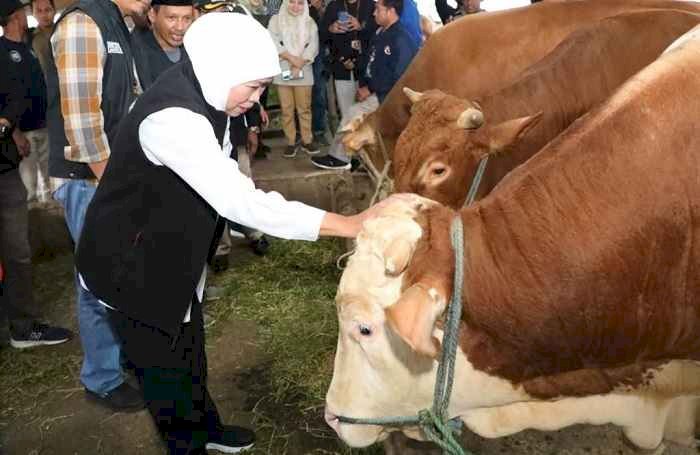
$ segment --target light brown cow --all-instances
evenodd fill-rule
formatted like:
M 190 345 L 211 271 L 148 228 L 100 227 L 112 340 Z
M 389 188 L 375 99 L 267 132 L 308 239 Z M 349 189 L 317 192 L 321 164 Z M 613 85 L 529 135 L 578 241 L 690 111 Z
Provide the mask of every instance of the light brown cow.
M 562 39 L 581 26 L 602 18 L 643 9 L 674 9 L 700 13 L 700 3 L 658 0 L 593 0 L 558 3 L 541 3 L 521 8 L 466 16 L 443 27 L 432 35 L 388 95 L 377 111 L 363 118 L 356 119 L 347 126 L 347 131 L 355 131 L 346 135 L 344 143 L 352 151 L 367 145 L 372 160 L 380 171 L 384 165 L 382 154 L 377 151 L 376 131 L 380 132 L 390 158 L 394 156 L 394 150 L 397 139 L 410 119 L 410 102 L 402 91 L 405 86 L 420 91 L 439 89 L 465 99 L 473 99 L 501 88 L 528 67 L 551 51 Z
M 471 430 L 485 436 L 499 436 L 528 428 L 555 429 L 576 423 L 615 423 L 638 447 L 653 448 L 665 437 L 692 442 L 696 401 L 700 394 L 700 191 L 700 136 L 696 127 L 700 112 L 700 39 L 678 46 L 625 83 L 608 101 L 578 121 L 525 164 L 512 171 L 488 197 L 458 212 L 425 199 L 392 209 L 384 216 L 365 223 L 357 248 L 342 277 L 337 296 L 340 330 L 333 377 L 327 396 L 327 421 L 350 446 L 370 445 L 386 430 L 380 426 L 340 424 L 335 416 L 372 417 L 413 414 L 431 405 L 441 327 L 434 325 L 443 312 L 453 284 L 453 255 L 449 238 L 450 220 L 459 215 L 465 228 L 463 308 L 453 394 L 448 409 L 450 417 L 460 416 Z
M 504 151 L 490 159 L 479 189 L 479 196 L 487 194 L 510 171 L 533 155 L 580 116 L 607 98 L 621 84 L 659 56 L 668 45 L 700 22 L 700 15 L 677 11 L 654 10 L 624 14 L 605 19 L 575 31 L 542 60 L 526 70 L 515 82 L 491 95 L 476 99 L 485 119 L 475 125 L 461 120 L 475 104 L 438 91 L 429 91 L 422 95 L 407 90 L 414 100 L 411 119 L 396 144 L 401 153 L 397 155 L 395 163 L 395 191 L 417 193 L 454 208 L 462 207 L 480 159 L 485 155 Z

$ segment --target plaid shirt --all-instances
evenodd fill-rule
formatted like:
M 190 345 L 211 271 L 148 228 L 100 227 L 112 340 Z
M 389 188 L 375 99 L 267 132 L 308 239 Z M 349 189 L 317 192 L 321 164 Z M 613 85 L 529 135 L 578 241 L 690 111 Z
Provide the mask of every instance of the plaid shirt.
M 103 68 L 106 58 L 104 43 L 96 23 L 87 15 L 79 10 L 68 15 L 59 23 L 51 40 L 52 50 L 58 74 L 61 103 L 61 110 L 64 120 L 65 133 L 69 144 L 64 151 L 66 160 L 86 163 L 103 161 L 109 158 L 110 150 L 104 127 L 103 114 L 101 110 Z

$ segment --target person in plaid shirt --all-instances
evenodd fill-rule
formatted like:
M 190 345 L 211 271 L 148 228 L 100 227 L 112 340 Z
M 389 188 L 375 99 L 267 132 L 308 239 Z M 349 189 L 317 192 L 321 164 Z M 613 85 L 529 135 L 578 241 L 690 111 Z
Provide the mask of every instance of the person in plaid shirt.
M 85 213 L 109 159 L 110 147 L 120 121 L 125 116 L 140 90 L 135 72 L 128 30 L 123 18 L 132 15 L 143 15 L 150 5 L 150 0 L 80 0 L 68 7 L 57 21 L 51 40 L 52 53 L 47 70 L 49 146 L 49 174 L 56 179 L 54 196 L 64 207 L 66 221 L 73 240 L 78 244 L 84 221 Z M 88 398 L 117 411 L 139 410 L 144 407 L 140 392 L 125 382 L 120 363 L 120 346 L 107 321 L 106 307 L 84 287 L 77 284 L 79 330 L 84 356 L 80 377 Z

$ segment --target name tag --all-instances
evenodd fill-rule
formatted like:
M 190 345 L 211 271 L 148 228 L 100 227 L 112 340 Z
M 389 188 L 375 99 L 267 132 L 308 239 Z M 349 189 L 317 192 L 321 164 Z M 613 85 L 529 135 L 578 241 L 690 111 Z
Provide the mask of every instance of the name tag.
M 114 54 L 123 54 L 122 48 L 118 42 L 115 42 L 107 41 L 107 53 Z

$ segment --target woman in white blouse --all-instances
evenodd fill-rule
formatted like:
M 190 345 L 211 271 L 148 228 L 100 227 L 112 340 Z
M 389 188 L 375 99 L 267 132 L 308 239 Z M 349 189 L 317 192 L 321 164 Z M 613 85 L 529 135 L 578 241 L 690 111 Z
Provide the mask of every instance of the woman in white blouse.
M 302 143 L 300 148 L 310 155 L 318 153 L 320 148 L 313 139 L 311 124 L 312 117 L 311 106 L 312 87 L 314 83 L 312 65 L 319 48 L 319 36 L 317 26 L 310 16 L 307 0 L 284 0 L 279 13 L 271 18 L 268 29 L 277 47 L 282 73 L 274 77 L 273 83 L 277 86 L 281 107 L 282 125 L 288 144 L 284 153 L 285 157 L 292 158 L 297 154 L 296 139 L 295 110 L 298 120 Z

